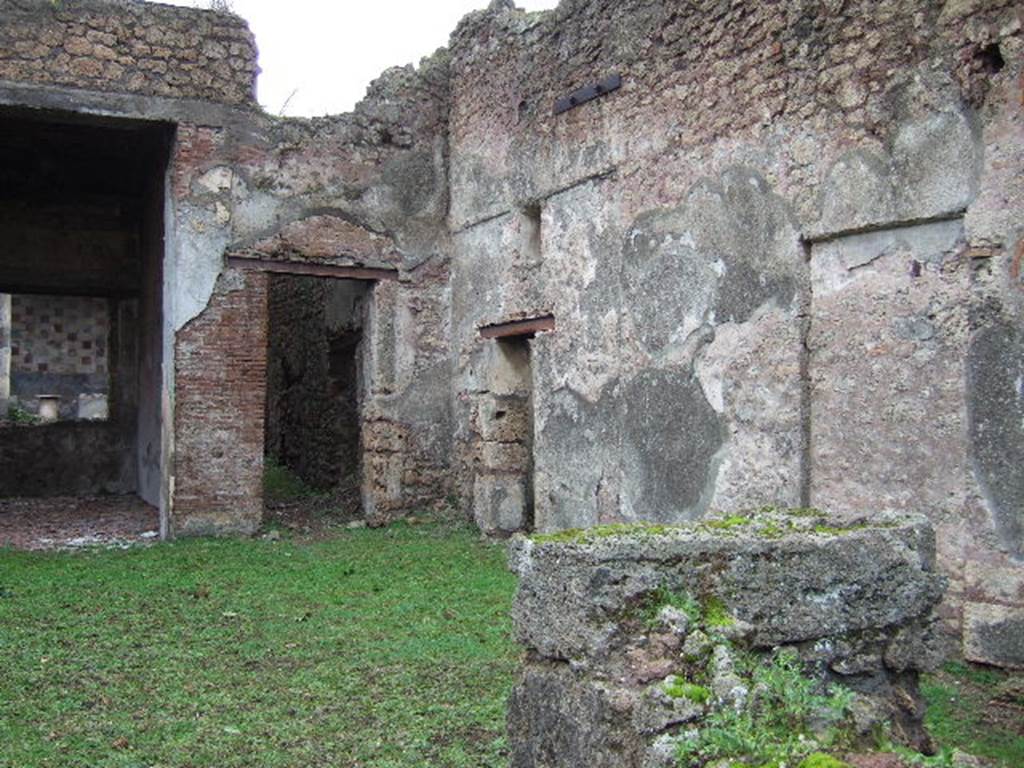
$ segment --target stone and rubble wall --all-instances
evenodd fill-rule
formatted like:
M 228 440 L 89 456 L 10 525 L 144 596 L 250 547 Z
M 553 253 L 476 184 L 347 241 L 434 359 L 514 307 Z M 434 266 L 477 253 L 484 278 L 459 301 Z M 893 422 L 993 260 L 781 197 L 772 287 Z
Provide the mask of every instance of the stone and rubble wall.
M 554 536 L 516 537 L 510 547 L 510 566 L 520 579 L 512 610 L 515 636 L 527 653 L 509 704 L 509 742 L 512 768 L 549 768 L 578 765 L 657 768 L 683 765 L 674 756 L 681 741 L 697 740 L 710 715 L 723 708 L 754 713 L 760 691 L 739 673 L 741 656 L 758 665 L 787 654 L 800 660 L 818 688 L 837 684 L 853 693 L 841 725 L 854 740 L 873 742 L 880 727 L 890 727 L 895 739 L 921 748 L 926 742 L 916 675 L 937 662 L 934 609 L 946 582 L 936 571 L 933 529 L 923 515 L 873 517 L 845 525 L 801 512 L 722 518 L 681 526 L 613 526 Z
M 0 80 L 64 87 L 185 99 L 195 99 L 241 105 L 254 103 L 256 67 L 255 42 L 245 22 L 240 17 L 133 0 L 1 0 L 0 5 Z
M 444 129 L 447 113 L 447 63 L 443 55 L 414 68 L 392 69 L 372 85 L 367 97 L 351 115 L 311 120 L 280 120 L 257 114 L 217 127 L 179 124 L 170 180 L 177 224 L 176 282 L 190 287 L 175 309 L 178 355 L 182 354 L 181 330 L 213 309 L 207 297 L 224 269 L 225 256 L 241 260 L 257 272 L 262 262 L 286 262 L 301 267 L 362 267 L 391 271 L 392 277 L 368 283 L 362 313 L 361 479 L 364 513 L 371 522 L 385 522 L 413 509 L 442 504 L 448 493 L 449 393 L 447 234 L 444 219 L 447 204 Z M 186 469 L 208 452 L 199 435 L 183 438 L 183 421 L 176 429 L 177 485 Z M 263 463 L 264 441 L 262 430 L 234 447 L 247 458 L 232 474 Z M 179 380 L 176 395 L 179 401 L 186 385 Z M 258 308 L 266 322 L 266 304 Z
M 532 339 L 535 521 L 540 532 L 632 520 L 674 522 L 763 505 L 818 506 L 836 514 L 855 515 L 881 508 L 925 512 L 936 526 L 940 567 L 952 580 L 942 614 L 973 660 L 1024 665 L 1024 569 L 1022 565 L 1024 393 L 1019 387 L 1024 303 L 1020 267 L 1024 197 L 1023 37 L 1020 5 L 1008 2 L 817 0 L 787 4 L 564 0 L 555 11 L 529 15 L 500 2 L 464 20 L 452 38 L 451 174 L 453 399 L 459 492 L 468 505 L 482 464 L 474 414 L 495 364 L 494 344 L 479 338 L 480 326 L 553 314 L 557 329 Z M 623 87 L 558 115 L 554 100 L 613 74 L 621 75 Z
M 125 0 L 3 0 L 0 4 L 0 107 L 76 113 L 104 127 L 109 118 L 164 122 L 175 126 L 167 178 L 162 314 L 163 358 L 160 392 L 146 394 L 161 409 L 162 436 L 147 433 L 147 461 L 159 454 L 164 533 L 252 531 L 260 522 L 267 309 L 265 277 L 254 263 L 247 269 L 227 266 L 227 256 L 265 261 L 391 269 L 395 279 L 373 283 L 366 307 L 363 488 L 367 518 L 380 523 L 425 505 L 441 505 L 448 495 L 450 438 L 447 192 L 448 57 L 442 53 L 416 67 L 393 68 L 371 85 L 366 98 L 351 114 L 315 120 L 280 120 L 259 112 L 254 100 L 256 50 L 244 20 L 230 14 Z
M 765 504 L 819 506 L 848 517 L 882 508 L 925 512 L 935 524 L 939 565 L 951 580 L 942 616 L 973 660 L 1024 665 L 1024 497 L 1022 215 L 1024 211 L 1024 40 L 1020 5 L 1009 0 L 805 0 L 793 3 L 564 0 L 555 11 L 528 15 L 499 0 L 461 22 L 446 53 L 384 74 L 350 115 L 287 121 L 260 114 L 253 100 L 255 48 L 243 21 L 227 14 L 119 0 L 0 0 L 0 105 L 174 123 L 165 218 L 161 482 L 167 532 L 251 529 L 258 523 L 264 385 L 257 351 L 232 346 L 259 342 L 268 316 L 259 261 L 393 270 L 370 289 L 365 311 L 361 459 L 364 512 L 377 523 L 456 495 L 485 528 L 503 531 L 531 522 L 542 532 L 633 519 L 673 522 Z M 529 385 L 505 393 L 498 342 L 481 339 L 481 326 L 552 316 L 555 329 L 529 340 Z M 615 73 L 623 87 L 556 115 L 554 100 Z M 506 440 L 489 420 L 509 395 L 534 414 Z M 241 418 L 222 432 L 195 422 L 216 406 Z M 218 378 L 259 392 L 214 395 Z

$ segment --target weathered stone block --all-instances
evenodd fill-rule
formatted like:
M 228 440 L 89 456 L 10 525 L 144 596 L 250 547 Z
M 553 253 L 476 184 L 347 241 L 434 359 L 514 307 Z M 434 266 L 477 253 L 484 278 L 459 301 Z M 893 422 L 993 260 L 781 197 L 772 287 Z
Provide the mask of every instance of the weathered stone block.
M 549 659 L 605 656 L 617 644 L 621 613 L 630 610 L 658 587 L 687 590 L 696 595 L 716 595 L 734 616 L 753 625 L 752 644 L 770 646 L 908 623 L 926 616 L 944 589 L 945 580 L 934 571 L 934 533 L 924 516 L 885 516 L 880 523 L 855 523 L 836 528 L 813 519 L 784 515 L 779 523 L 768 517 L 731 528 L 727 535 L 704 523 L 675 527 L 639 527 L 634 535 L 593 536 L 583 532 L 532 538 L 517 537 L 511 545 L 511 568 L 521 577 L 513 612 L 518 641 Z
M 523 530 L 528 520 L 527 479 L 520 475 L 494 475 L 478 475 L 474 484 L 473 513 L 475 522 L 484 533 L 508 533 Z
M 479 407 L 477 429 L 483 440 L 495 442 L 522 442 L 530 432 L 529 415 L 525 399 L 514 397 L 487 397 L 482 400 Z
M 814 514 L 763 513 L 714 519 L 686 526 L 612 526 L 532 538 L 516 537 L 510 546 L 510 564 L 521 580 L 512 611 L 516 636 L 527 649 L 524 669 L 509 701 L 509 741 L 514 768 L 609 766 L 624 768 L 673 765 L 673 740 L 699 732 L 702 720 L 712 708 L 751 708 L 766 691 L 754 685 L 734 649 L 743 646 L 762 662 L 786 654 L 822 687 L 837 679 L 853 692 L 846 726 L 862 736 L 888 722 L 896 739 L 919 746 L 927 739 L 921 725 L 923 710 L 917 690 L 917 671 L 936 660 L 932 652 L 932 611 L 941 596 L 945 580 L 935 572 L 933 534 L 925 517 L 885 515 L 842 526 Z
M 620 768 L 625 765 L 636 765 L 642 753 L 642 740 L 630 726 L 627 716 L 632 707 L 632 701 L 617 696 L 614 687 L 578 678 L 566 666 L 541 662 L 527 667 L 511 696 L 508 715 L 508 728 L 512 768 L 532 768 L 536 766 L 563 766 L 574 768 Z
M 529 465 L 530 457 L 528 446 L 520 443 L 504 443 L 486 442 L 481 445 L 481 460 L 483 467 L 489 470 L 520 472 Z
M 1007 667 L 1024 668 L 1024 608 L 982 603 L 966 605 L 964 615 L 964 655 L 970 661 Z

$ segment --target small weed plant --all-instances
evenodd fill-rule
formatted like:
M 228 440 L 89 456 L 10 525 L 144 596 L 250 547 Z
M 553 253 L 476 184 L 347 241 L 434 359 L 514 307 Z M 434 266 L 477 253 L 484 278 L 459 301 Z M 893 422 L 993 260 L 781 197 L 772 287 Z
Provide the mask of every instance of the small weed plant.
M 750 702 L 743 708 L 723 707 L 709 714 L 692 737 L 682 740 L 677 747 L 678 764 L 682 768 L 723 760 L 733 760 L 737 765 L 770 768 L 786 765 L 831 766 L 828 762 L 810 760 L 820 749 L 828 749 L 841 741 L 842 733 L 839 727 L 849 710 L 853 694 L 840 686 L 823 688 L 804 675 L 802 665 L 794 651 L 780 651 L 767 663 L 745 656 L 739 665 L 750 684 Z
M 665 681 L 664 686 L 665 693 L 672 698 L 678 699 L 683 698 L 687 699 L 695 703 L 703 705 L 709 701 L 711 697 L 711 693 L 709 689 L 703 686 L 688 682 L 677 677 L 670 677 Z
M 9 404 L 7 417 L 10 422 L 16 425 L 25 426 L 29 426 L 38 424 L 42 421 L 39 416 L 29 411 L 22 406 L 16 403 Z
M 641 618 L 646 626 L 650 629 L 658 624 L 658 616 L 662 608 L 669 606 L 678 609 L 686 615 L 692 625 L 696 625 L 701 622 L 703 614 L 700 603 L 691 595 L 687 592 L 674 590 L 661 586 L 648 595 L 641 611 Z

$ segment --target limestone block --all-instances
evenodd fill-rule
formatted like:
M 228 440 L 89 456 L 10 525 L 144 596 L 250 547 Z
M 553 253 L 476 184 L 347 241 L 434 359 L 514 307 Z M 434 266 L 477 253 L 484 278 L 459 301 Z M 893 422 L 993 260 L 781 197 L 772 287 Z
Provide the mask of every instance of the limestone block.
M 524 398 L 508 398 L 486 397 L 481 402 L 478 414 L 477 429 L 483 440 L 497 442 L 521 442 L 530 434 L 529 414 Z
M 523 530 L 528 521 L 527 480 L 522 475 L 497 474 L 477 475 L 474 483 L 473 500 L 473 514 L 477 525 L 484 533 L 508 533 Z
M 779 539 L 761 535 L 758 523 L 736 526 L 726 538 L 704 524 L 643 528 L 644 534 L 615 536 L 548 541 L 517 537 L 510 546 L 510 564 L 521 580 L 512 611 L 517 639 L 538 654 L 554 660 L 606 655 L 620 629 L 616 616 L 662 586 L 718 596 L 733 616 L 754 626 L 749 642 L 757 646 L 770 646 L 859 631 L 873 627 L 906 624 L 928 614 L 943 592 L 945 581 L 934 569 L 934 534 L 926 518 L 918 515 L 880 516 L 885 524 L 839 528 L 812 522 L 813 518 L 789 517 L 768 529 L 792 531 Z
M 981 603 L 965 605 L 964 622 L 964 655 L 968 660 L 980 663 L 1017 668 L 1024 668 L 1024 607 Z
M 843 670 L 843 685 L 853 692 L 851 715 L 860 735 L 889 722 L 895 739 L 918 746 L 925 738 L 917 680 L 933 610 L 941 596 L 945 580 L 934 571 L 934 537 L 925 517 L 917 515 L 881 515 L 843 527 L 824 517 L 803 513 L 762 512 L 679 526 L 617 526 L 531 538 L 515 537 L 510 547 L 511 566 L 520 578 L 512 616 L 517 639 L 526 649 L 523 671 L 509 701 L 509 745 L 514 768 L 574 768 L 585 765 L 630 768 L 670 765 L 671 740 L 700 730 L 710 711 L 757 706 L 756 697 L 765 695 L 737 662 L 736 648 L 743 647 L 764 661 L 778 650 L 799 665 L 797 672 L 825 683 L 821 669 Z M 695 625 L 681 650 L 677 611 L 660 609 L 651 625 L 650 610 L 665 600 L 687 600 Z
M 481 460 L 484 467 L 489 470 L 515 472 L 522 474 L 526 472 L 530 463 L 530 452 L 527 445 L 520 443 L 506 443 L 486 442 L 481 445 Z

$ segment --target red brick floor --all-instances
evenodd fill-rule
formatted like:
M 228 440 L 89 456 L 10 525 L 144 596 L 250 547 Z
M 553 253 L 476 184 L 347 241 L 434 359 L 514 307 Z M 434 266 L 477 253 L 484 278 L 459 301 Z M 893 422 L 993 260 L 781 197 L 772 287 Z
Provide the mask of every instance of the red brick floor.
M 12 547 L 31 550 L 64 549 L 86 546 L 124 546 L 158 540 L 159 520 L 158 511 L 135 496 L 103 496 L 99 497 L 10 498 L 0 498 L 0 547 Z

